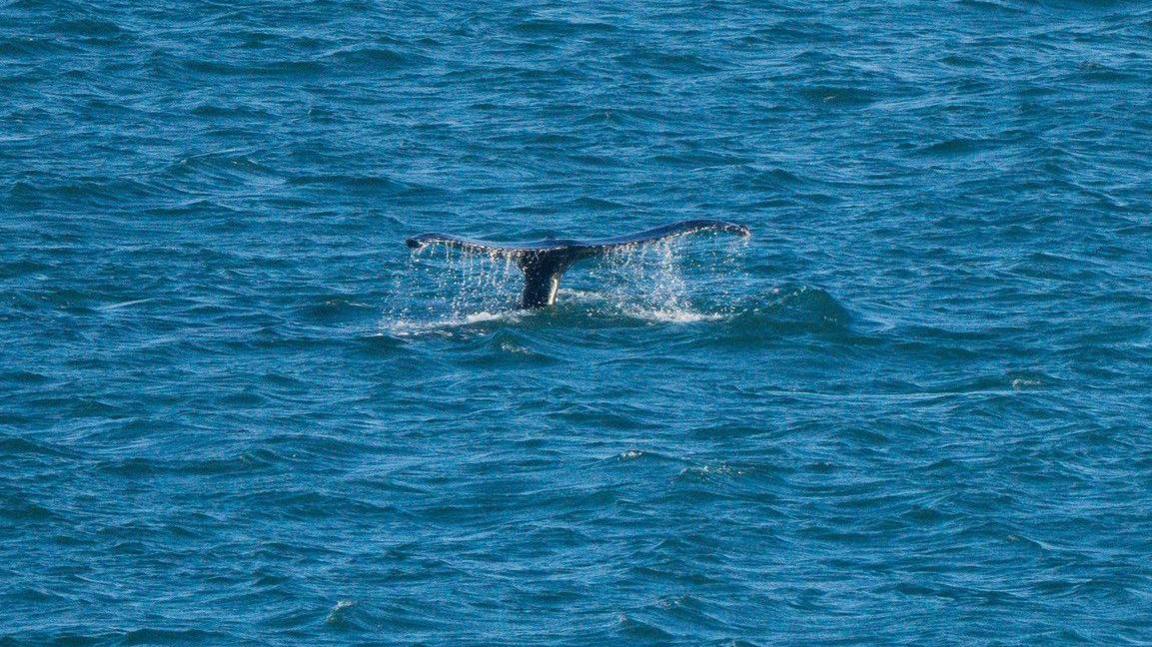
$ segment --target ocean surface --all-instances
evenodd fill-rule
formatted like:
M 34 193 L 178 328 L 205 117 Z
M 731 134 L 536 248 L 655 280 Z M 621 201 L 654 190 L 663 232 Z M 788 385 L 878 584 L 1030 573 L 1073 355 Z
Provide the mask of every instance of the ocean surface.
M 321 0 L 302 2 L 3 0 L 0 4 L 0 645 L 469 645 L 1152 644 L 1152 8 L 1147 3 L 1038 0 L 885 1 L 507 2 Z M 754 237 L 691 236 L 574 266 L 553 308 L 518 313 L 519 270 L 495 258 L 434 248 L 413 256 L 403 240 L 426 230 L 504 241 L 614 236 L 699 217 L 746 223 Z

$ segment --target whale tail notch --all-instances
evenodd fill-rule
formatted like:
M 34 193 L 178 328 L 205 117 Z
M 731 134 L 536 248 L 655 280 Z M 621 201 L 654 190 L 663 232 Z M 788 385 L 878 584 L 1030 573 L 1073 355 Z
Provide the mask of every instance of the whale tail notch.
M 553 305 L 556 301 L 559 285 L 564 273 L 576 262 L 630 247 L 697 233 L 728 233 L 747 238 L 752 234 L 746 226 L 718 220 L 689 220 L 624 236 L 584 241 L 551 239 L 526 243 L 505 243 L 433 233 L 422 234 L 406 240 L 406 245 L 416 252 L 436 244 L 471 252 L 484 253 L 496 257 L 513 259 L 524 274 L 525 282 L 520 305 L 524 310 Z

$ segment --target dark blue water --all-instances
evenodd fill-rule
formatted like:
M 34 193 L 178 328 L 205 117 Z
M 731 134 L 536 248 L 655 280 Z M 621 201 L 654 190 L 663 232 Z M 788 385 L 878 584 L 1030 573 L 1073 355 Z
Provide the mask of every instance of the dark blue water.
M 1142 2 L 688 2 L 80 2 L 20 0 L 0 2 L 0 645 L 676 644 L 680 645 L 1152 643 L 1152 154 L 1152 9 Z M 503 240 L 618 235 L 693 217 L 745 222 L 756 234 L 747 244 L 702 237 L 571 270 L 554 309 L 516 315 L 517 271 L 483 257 L 408 253 L 403 238 L 427 230 Z

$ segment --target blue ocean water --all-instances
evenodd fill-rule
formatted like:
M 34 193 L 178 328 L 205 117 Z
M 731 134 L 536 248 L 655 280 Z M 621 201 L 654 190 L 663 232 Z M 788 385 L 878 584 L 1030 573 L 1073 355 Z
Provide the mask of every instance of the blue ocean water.
M 1152 288 L 1152 8 L 1139 2 L 985 0 L 807 3 L 790 0 L 635 3 L 316 0 L 308 3 L 5 0 L 0 15 L 0 645 L 676 644 L 681 645 L 1152 643 Z M 402 240 L 425 230 L 504 240 L 618 235 L 695 217 L 740 221 L 755 231 L 748 243 L 695 238 L 571 270 L 554 309 L 516 314 L 517 271 L 483 257 L 432 252 L 412 258 Z

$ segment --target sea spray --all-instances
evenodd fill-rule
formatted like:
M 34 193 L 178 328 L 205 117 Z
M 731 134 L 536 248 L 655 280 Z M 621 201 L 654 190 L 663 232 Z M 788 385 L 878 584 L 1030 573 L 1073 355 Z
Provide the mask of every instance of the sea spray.
M 746 274 L 740 267 L 739 258 L 746 245 L 746 239 L 727 239 L 721 244 L 718 237 L 689 245 L 686 238 L 673 238 L 648 244 L 625 246 L 605 255 L 601 262 L 594 270 L 594 279 L 600 282 L 599 290 L 615 310 L 627 315 L 656 321 L 685 322 L 720 319 L 726 315 L 736 286 L 747 286 Z
M 522 282 L 521 273 L 511 256 L 468 250 L 455 250 L 441 246 L 434 246 L 411 254 L 404 268 L 395 275 L 389 302 L 385 309 L 384 329 L 424 328 L 429 325 L 447 322 L 468 322 L 488 320 L 497 313 L 513 311 Z
M 592 312 L 659 322 L 683 323 L 720 319 L 727 315 L 727 303 L 732 299 L 733 285 L 745 283 L 738 257 L 746 244 L 743 239 L 717 245 L 715 236 L 689 246 L 685 237 L 674 238 L 617 247 L 596 259 L 591 259 L 569 273 L 560 292 L 578 297 L 579 306 Z M 454 326 L 491 321 L 516 312 L 524 277 L 513 254 L 453 248 L 442 245 L 433 245 L 413 253 L 402 273 L 396 276 L 392 301 L 381 327 L 393 331 L 440 330 Z

